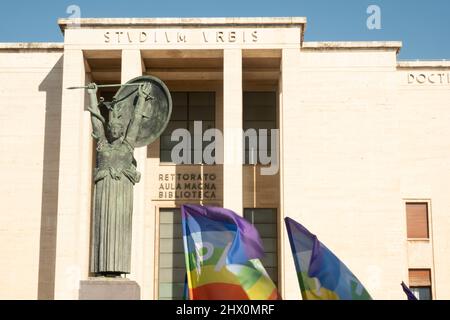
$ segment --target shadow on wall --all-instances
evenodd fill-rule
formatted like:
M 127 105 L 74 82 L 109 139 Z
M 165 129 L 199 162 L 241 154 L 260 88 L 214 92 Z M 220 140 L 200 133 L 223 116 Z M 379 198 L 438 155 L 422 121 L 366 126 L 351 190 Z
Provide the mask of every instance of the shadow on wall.
M 63 57 L 61 57 L 42 82 L 39 87 L 39 91 L 46 93 L 46 103 L 43 169 L 42 196 L 41 213 L 38 285 L 38 299 L 54 299 L 55 271 L 56 248 L 57 226 L 58 192 L 60 148 L 61 126 L 62 73 Z

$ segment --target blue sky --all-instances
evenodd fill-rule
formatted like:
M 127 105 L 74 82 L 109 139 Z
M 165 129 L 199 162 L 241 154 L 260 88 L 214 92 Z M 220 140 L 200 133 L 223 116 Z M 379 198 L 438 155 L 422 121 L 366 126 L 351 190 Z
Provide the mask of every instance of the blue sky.
M 69 5 L 78 5 L 81 11 L 81 17 L 181 17 L 292 16 L 306 16 L 308 21 L 305 37 L 307 41 L 346 41 L 399 40 L 403 41 L 403 47 L 399 59 L 450 59 L 450 0 L 431 0 L 427 1 L 411 0 L 306 0 L 219 0 L 126 0 L 122 1 L 86 0 L 44 0 L 40 1 L 10 0 L 1 2 L 0 19 L 0 42 L 43 42 L 64 41 L 56 22 L 58 17 L 70 17 L 66 11 Z M 369 30 L 365 24 L 369 15 L 365 12 L 370 4 L 378 5 L 381 10 L 381 30 Z

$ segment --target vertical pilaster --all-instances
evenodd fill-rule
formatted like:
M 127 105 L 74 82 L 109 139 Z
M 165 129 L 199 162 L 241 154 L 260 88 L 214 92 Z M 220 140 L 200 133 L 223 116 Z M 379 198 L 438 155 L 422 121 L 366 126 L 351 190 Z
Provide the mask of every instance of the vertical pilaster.
M 132 246 L 131 269 L 130 279 L 135 280 L 142 288 L 144 275 L 145 271 L 143 267 L 144 265 L 144 249 L 145 245 L 144 240 L 144 228 L 145 206 L 145 171 L 147 155 L 147 147 L 135 148 L 134 155 L 137 162 L 137 169 L 141 174 L 141 181 L 134 186 L 133 212 L 132 229 Z M 143 64 L 140 50 L 136 49 L 126 49 L 122 51 L 121 74 L 121 83 L 124 83 L 143 74 Z
M 295 267 L 291 256 L 291 252 L 288 235 L 286 234 L 284 226 L 284 217 L 295 208 L 297 208 L 298 202 L 298 197 L 295 188 L 285 188 L 286 180 L 289 176 L 286 172 L 285 160 L 286 134 L 286 123 L 293 122 L 289 117 L 290 111 L 294 106 L 298 108 L 298 104 L 296 101 L 298 86 L 296 86 L 296 77 L 298 70 L 296 67 L 298 59 L 299 49 L 282 49 L 281 72 L 279 83 L 279 90 L 280 94 L 279 101 L 279 126 L 281 130 L 280 135 L 280 219 L 279 222 L 281 224 L 280 233 L 280 261 L 281 279 L 280 288 L 283 299 L 298 299 L 298 283 L 290 280 L 296 279 Z
M 223 68 L 223 121 L 224 139 L 223 154 L 224 158 L 223 173 L 223 201 L 224 207 L 232 210 L 241 215 L 243 214 L 243 152 L 242 129 L 243 124 L 242 89 L 242 49 L 224 49 Z
M 83 171 L 91 170 L 92 164 L 92 144 L 89 140 L 89 116 L 84 116 L 85 98 L 85 90 L 67 90 L 66 87 L 84 85 L 86 77 L 83 51 L 78 49 L 76 50 L 64 49 L 64 68 L 62 98 L 61 133 L 58 203 L 57 238 L 55 269 L 55 299 L 78 299 L 79 282 L 83 277 L 87 276 L 89 259 L 89 235 L 90 199 L 91 191 L 89 187 L 90 182 L 86 180 L 86 175 L 91 176 L 91 172 L 87 173 Z

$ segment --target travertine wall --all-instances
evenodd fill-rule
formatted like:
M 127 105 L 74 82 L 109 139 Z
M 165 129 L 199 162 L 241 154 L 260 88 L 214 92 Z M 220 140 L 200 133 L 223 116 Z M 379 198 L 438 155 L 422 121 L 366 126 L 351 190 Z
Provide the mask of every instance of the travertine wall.
M 450 130 L 448 125 L 450 93 L 448 85 L 416 85 L 408 83 L 407 71 L 397 67 L 395 50 L 335 50 L 314 48 L 296 52 L 289 49 L 283 51 L 282 76 L 283 166 L 283 190 L 282 199 L 284 215 L 298 220 L 319 237 L 337 256 L 341 258 L 362 282 L 375 299 L 405 299 L 399 283 L 408 280 L 407 268 L 434 268 L 433 287 L 436 299 L 448 298 L 450 260 L 448 256 L 450 227 L 448 210 L 450 205 L 446 192 L 449 188 Z M 431 200 L 431 241 L 407 242 L 405 203 L 407 199 Z M 291 257 L 287 253 L 289 249 L 288 239 L 284 238 L 285 277 L 285 299 L 299 298 L 298 285 L 290 280 L 295 278 Z M 438 72 L 428 66 L 424 72 Z M 441 72 L 449 72 L 447 67 Z
M 430 268 L 432 272 L 432 284 L 435 297 L 439 299 L 450 299 L 450 293 L 450 199 L 449 195 L 450 185 L 450 91 L 450 66 L 443 67 L 446 63 L 435 62 L 436 66 L 443 65 L 439 67 L 417 67 L 417 63 L 403 63 L 397 74 L 398 80 L 400 84 L 398 94 L 398 108 L 400 132 L 400 189 L 402 198 L 408 200 L 423 200 L 429 202 L 430 232 L 430 241 L 408 241 L 408 268 Z M 411 74 L 422 79 L 421 75 L 430 76 L 431 82 L 420 83 L 411 81 Z M 436 74 L 443 74 L 442 83 Z M 404 214 L 404 208 L 401 213 Z
M 56 227 L 57 187 L 58 176 L 62 65 L 62 52 L 37 51 L 29 50 L 25 52 L 0 52 L 0 177 L 0 263 L 0 299 L 23 299 L 52 298 Z
M 284 215 L 292 217 L 303 224 L 344 261 L 366 287 L 375 299 L 400 299 L 404 297 L 399 285 L 402 280 L 407 278 L 406 235 L 404 214 L 401 204 L 400 186 L 399 129 L 397 101 L 396 50 L 342 50 L 306 50 L 299 52 L 288 50 L 283 53 L 283 111 L 283 144 L 284 184 L 283 207 Z M 285 259 L 289 260 L 285 270 L 285 298 L 294 299 L 299 297 L 298 284 L 290 280 L 295 278 L 294 269 L 290 260 L 288 240 L 285 236 Z

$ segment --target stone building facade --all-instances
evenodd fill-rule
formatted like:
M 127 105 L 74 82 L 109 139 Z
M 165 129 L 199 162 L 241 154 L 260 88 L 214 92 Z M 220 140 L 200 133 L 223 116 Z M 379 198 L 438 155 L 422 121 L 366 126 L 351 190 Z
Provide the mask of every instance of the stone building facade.
M 183 202 L 224 206 L 255 221 L 265 244 L 267 253 L 264 263 L 284 299 L 301 299 L 283 218 L 289 216 L 309 228 L 354 272 L 375 299 L 406 299 L 399 284 L 404 281 L 422 293 L 439 300 L 450 298 L 450 125 L 450 61 L 399 61 L 397 57 L 402 42 L 306 42 L 303 38 L 307 19 L 299 18 L 96 19 L 58 20 L 64 36 L 64 43 L 0 43 L 0 173 L 2 178 L 0 182 L 0 299 L 78 299 L 80 281 L 89 279 L 92 173 L 95 155 L 86 92 L 66 89 L 94 81 L 99 84 L 123 83 L 137 76 L 148 74 L 159 77 L 167 84 L 174 98 L 174 113 L 166 133 L 147 148 L 136 149 L 135 156 L 143 179 L 135 188 L 131 279 L 139 283 L 142 299 L 175 298 L 180 294 L 183 266 L 178 209 Z M 178 165 L 170 162 L 170 130 L 177 128 L 191 129 L 195 121 L 202 121 L 204 126 L 218 128 L 224 133 L 223 163 L 212 165 L 200 163 Z M 277 143 L 279 150 L 278 168 L 274 174 L 261 175 L 261 163 L 248 160 L 245 145 L 228 132 L 255 127 L 259 129 L 278 129 Z M 229 154 L 246 159 L 244 164 L 230 160 Z M 100 95 L 112 97 L 112 89 L 102 89 Z

